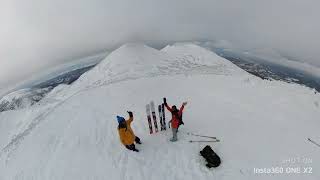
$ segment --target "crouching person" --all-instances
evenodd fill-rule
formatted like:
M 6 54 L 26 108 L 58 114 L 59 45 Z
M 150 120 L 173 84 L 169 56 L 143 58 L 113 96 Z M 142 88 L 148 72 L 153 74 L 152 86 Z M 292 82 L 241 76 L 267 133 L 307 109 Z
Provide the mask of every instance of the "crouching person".
M 125 147 L 130 150 L 137 152 L 140 150 L 136 149 L 134 142 L 141 144 L 139 137 L 135 136 L 135 135 L 131 127 L 131 124 L 133 120 L 133 113 L 130 111 L 128 111 L 129 117 L 128 121 L 127 119 L 126 121 L 123 117 L 117 116 L 118 123 L 119 123 L 118 127 L 118 131 L 120 139 L 120 140 Z

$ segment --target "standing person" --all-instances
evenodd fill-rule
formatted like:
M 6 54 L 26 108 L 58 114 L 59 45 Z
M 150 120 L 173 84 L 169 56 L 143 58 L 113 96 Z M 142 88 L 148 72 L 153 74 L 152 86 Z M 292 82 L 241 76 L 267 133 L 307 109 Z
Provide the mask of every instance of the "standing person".
M 130 150 L 137 152 L 139 152 L 139 150 L 135 148 L 135 146 L 134 142 L 141 144 L 140 138 L 136 136 L 135 135 L 131 127 L 131 124 L 133 120 L 133 114 L 130 110 L 129 112 L 128 110 L 129 118 L 127 121 L 126 119 L 120 116 L 117 116 L 117 120 L 119 124 L 118 127 L 118 131 L 120 139 L 120 140 L 125 147 Z
M 183 123 L 182 120 L 182 115 L 184 107 L 187 105 L 187 102 L 184 102 L 180 108 L 179 111 L 175 105 L 174 104 L 171 108 L 168 104 L 167 105 L 166 98 L 164 98 L 164 103 L 166 107 L 171 113 L 172 114 L 171 125 L 173 136 L 170 140 L 170 141 L 174 142 L 178 140 L 177 137 L 177 132 L 180 124 Z

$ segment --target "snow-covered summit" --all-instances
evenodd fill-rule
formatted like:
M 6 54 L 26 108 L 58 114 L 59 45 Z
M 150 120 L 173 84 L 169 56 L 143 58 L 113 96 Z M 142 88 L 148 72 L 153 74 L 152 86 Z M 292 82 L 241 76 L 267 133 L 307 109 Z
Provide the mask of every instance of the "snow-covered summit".
M 122 46 L 111 53 L 91 71 L 85 74 L 76 82 L 74 86 L 81 89 L 81 87 L 87 87 L 98 86 L 129 79 L 135 79 L 145 77 L 150 77 L 162 75 L 193 74 L 205 74 L 228 75 L 233 75 L 237 76 L 242 75 L 247 75 L 247 73 L 227 60 L 208 50 L 194 44 L 177 44 L 165 47 L 161 50 L 155 49 L 143 44 L 135 43 L 129 43 Z
M 199 63 L 204 63 L 212 65 L 220 64 L 222 65 L 223 64 L 227 65 L 228 64 L 229 68 L 233 67 L 233 65 L 228 63 L 228 61 L 227 61 L 223 58 L 219 56 L 212 51 L 210 51 L 206 49 L 195 44 L 189 43 L 177 43 L 175 44 L 166 46 L 166 47 L 161 50 L 162 51 L 173 55 L 177 57 L 182 56 L 192 56 L 196 58 L 195 61 Z
M 213 69 L 224 69 L 224 70 L 226 74 L 239 75 L 243 75 L 247 73 L 240 68 L 229 61 L 223 58 L 212 51 L 209 50 L 195 44 L 191 43 L 175 43 L 177 44 L 167 46 L 160 51 L 162 51 L 167 53 L 179 60 L 182 61 L 188 61 L 192 64 L 205 65 L 212 67 L 217 67 Z
M 121 78 L 127 79 L 128 78 L 133 78 L 142 76 L 146 74 L 154 71 L 156 67 L 160 66 L 163 61 L 170 59 L 168 55 L 157 50 L 142 44 L 138 44 L 130 43 L 122 46 L 111 53 L 101 62 L 92 70 L 84 75 L 85 76 L 80 77 L 79 82 L 84 82 L 90 85 L 93 83 L 101 85 L 101 84 L 106 83 L 117 80 Z

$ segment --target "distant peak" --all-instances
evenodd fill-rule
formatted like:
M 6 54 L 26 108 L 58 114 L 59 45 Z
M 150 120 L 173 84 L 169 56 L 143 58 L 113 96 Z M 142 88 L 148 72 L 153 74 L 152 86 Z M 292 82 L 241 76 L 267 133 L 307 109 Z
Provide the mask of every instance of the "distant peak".
M 117 49 L 125 49 L 130 48 L 128 49 L 135 48 L 133 49 L 138 48 L 149 48 L 154 49 L 142 43 L 127 43 L 125 44 L 124 44 Z

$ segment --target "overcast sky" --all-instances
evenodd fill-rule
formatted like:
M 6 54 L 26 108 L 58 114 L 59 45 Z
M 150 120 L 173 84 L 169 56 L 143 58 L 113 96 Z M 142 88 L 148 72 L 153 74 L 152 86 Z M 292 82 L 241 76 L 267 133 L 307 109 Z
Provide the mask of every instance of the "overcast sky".
M 175 0 L 30 0 L 26 1 L 16 0 L 0 0 L 0 89 L 13 84 L 39 71 L 66 61 L 114 48 L 126 42 L 138 41 L 147 42 L 152 45 L 162 45 L 170 41 L 201 40 L 223 40 L 230 41 L 235 47 L 248 48 L 272 48 L 296 58 L 301 61 L 320 67 L 319 59 L 320 55 L 320 20 L 320 0 Z

